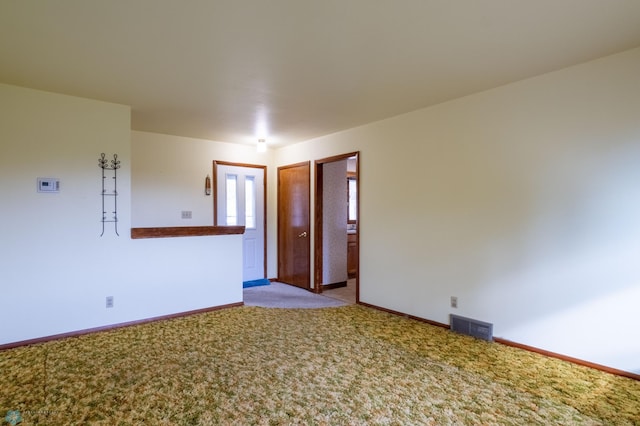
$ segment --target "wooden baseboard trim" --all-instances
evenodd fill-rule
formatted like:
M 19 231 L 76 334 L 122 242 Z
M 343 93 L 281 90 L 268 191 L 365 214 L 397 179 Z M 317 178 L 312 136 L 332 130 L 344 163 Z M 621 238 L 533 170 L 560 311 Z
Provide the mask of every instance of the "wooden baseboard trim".
M 415 316 L 392 310 L 363 302 L 359 301 L 358 304 L 367 307 L 389 313 L 397 316 L 401 316 L 410 319 L 429 324 L 431 325 L 448 329 L 450 325 L 442 323 Z
M 613 368 L 583 360 L 556 353 L 531 346 L 515 342 L 501 338 L 495 336 L 494 342 L 508 346 L 514 347 L 543 355 L 549 357 L 558 359 L 598 370 L 612 374 L 640 381 L 640 374 L 630 372 Z M 418 321 L 439 327 L 450 329 L 448 324 L 441 323 L 415 316 L 373 305 L 363 302 L 358 302 L 358 304 L 367 307 Z
M 327 290 L 345 287 L 347 286 L 347 281 L 344 281 L 335 283 L 327 284 L 323 284 L 322 287 L 323 290 Z
M 0 351 L 11 349 L 18 347 L 25 346 L 52 341 L 73 337 L 78 337 L 84 335 L 121 328 L 131 326 L 164 320 L 188 316 L 203 313 L 225 309 L 243 306 L 243 302 L 234 303 L 189 311 L 132 321 L 103 326 L 64 333 L 37 338 L 15 342 L 0 345 Z
M 584 366 L 616 375 L 621 376 L 640 381 L 640 374 L 637 374 L 613 368 L 583 360 L 545 350 L 527 345 L 496 337 L 493 341 L 504 345 L 514 347 L 565 361 Z

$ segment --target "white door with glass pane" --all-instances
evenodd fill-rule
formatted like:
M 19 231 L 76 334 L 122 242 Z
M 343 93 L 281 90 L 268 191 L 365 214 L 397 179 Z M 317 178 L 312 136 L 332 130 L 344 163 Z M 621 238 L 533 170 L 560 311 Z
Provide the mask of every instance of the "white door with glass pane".
M 224 226 L 245 226 L 245 232 L 243 236 L 243 281 L 248 281 L 265 278 L 264 265 L 265 250 L 264 215 L 264 168 L 258 167 L 246 167 L 227 165 L 217 165 L 216 171 L 217 213 L 217 225 Z

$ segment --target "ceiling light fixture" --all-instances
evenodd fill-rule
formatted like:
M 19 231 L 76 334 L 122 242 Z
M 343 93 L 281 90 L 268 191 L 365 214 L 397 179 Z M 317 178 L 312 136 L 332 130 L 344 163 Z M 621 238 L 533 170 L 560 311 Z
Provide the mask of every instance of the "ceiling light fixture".
M 267 148 L 265 139 L 259 139 L 257 145 L 257 152 L 266 152 Z

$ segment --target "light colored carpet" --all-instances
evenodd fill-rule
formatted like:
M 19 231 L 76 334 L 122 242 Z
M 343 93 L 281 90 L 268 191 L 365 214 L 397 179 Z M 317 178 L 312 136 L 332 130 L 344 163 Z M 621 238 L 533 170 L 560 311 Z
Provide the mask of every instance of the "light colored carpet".
M 322 308 L 344 306 L 349 304 L 343 301 L 313 293 L 309 291 L 291 285 L 275 282 L 267 286 L 262 286 L 243 289 L 243 297 L 245 306 L 254 306 L 272 308 L 302 308 L 306 309 L 313 308 Z

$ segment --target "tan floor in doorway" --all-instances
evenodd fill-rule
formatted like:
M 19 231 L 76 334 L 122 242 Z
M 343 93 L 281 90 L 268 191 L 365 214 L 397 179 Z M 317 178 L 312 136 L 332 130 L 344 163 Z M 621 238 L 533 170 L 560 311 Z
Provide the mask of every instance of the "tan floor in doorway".
M 322 293 L 322 295 L 343 301 L 349 303 L 354 304 L 356 301 L 356 282 L 355 278 L 347 280 L 347 286 L 333 289 L 325 290 Z

